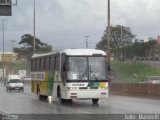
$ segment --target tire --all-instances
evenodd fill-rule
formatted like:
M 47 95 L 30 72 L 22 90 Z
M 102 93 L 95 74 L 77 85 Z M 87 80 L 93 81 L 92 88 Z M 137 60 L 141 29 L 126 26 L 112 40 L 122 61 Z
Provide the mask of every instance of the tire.
M 92 103 L 94 104 L 98 104 L 99 99 L 92 99 Z
M 59 101 L 62 105 L 65 101 L 66 100 L 62 99 L 61 95 L 61 91 L 59 87 L 58 94 Z
M 48 100 L 48 96 L 44 95 L 42 95 L 42 97 L 43 101 L 47 101 Z
M 68 99 L 67 102 L 72 105 L 73 104 L 73 100 L 72 99 Z
M 22 88 L 22 92 L 24 92 L 24 88 Z
M 38 94 L 38 98 L 41 102 L 42 98 L 42 95 L 40 95 L 39 91 Z
M 37 90 L 38 100 L 41 101 L 46 101 L 48 97 L 49 96 L 41 95 L 40 91 L 41 91 L 39 87 L 39 85 L 37 86 Z M 23 87 L 23 89 L 24 89 L 24 88 Z
M 37 91 L 38 89 L 37 94 L 38 94 L 38 98 L 40 101 L 44 98 L 43 97 L 40 93 L 40 89 L 38 85 Z

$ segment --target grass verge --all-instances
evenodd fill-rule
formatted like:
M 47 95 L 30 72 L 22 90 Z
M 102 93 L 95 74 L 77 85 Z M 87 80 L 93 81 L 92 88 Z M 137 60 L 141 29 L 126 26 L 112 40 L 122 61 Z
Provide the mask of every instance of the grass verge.
M 123 82 L 130 83 L 139 82 L 143 80 L 146 76 L 160 76 L 160 68 L 157 68 L 147 63 L 141 62 L 124 61 L 123 62 L 121 61 L 112 61 L 111 63 L 111 67 L 114 72 L 113 74 L 114 80 L 112 81 L 117 82 Z

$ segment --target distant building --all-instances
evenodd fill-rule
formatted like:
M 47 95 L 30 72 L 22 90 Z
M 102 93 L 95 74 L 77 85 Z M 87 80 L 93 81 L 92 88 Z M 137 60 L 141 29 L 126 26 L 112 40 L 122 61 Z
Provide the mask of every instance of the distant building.
M 24 58 L 17 59 L 17 54 L 16 53 L 8 52 L 4 52 L 4 56 L 2 51 L 1 53 L 0 51 L 0 62 L 5 61 L 3 62 L 17 63 L 26 62 L 28 61 Z
M 142 41 L 144 42 L 148 42 L 149 40 L 149 38 L 146 38 Z
M 157 42 L 159 46 L 160 44 L 160 36 L 159 34 Z
M 4 52 L 4 55 L 3 52 L 0 52 L 0 63 L 1 61 L 8 62 L 14 62 L 14 58 L 12 52 Z
M 135 39 L 135 42 L 142 43 L 150 41 L 149 40 L 149 38 L 144 38 L 146 39 Z

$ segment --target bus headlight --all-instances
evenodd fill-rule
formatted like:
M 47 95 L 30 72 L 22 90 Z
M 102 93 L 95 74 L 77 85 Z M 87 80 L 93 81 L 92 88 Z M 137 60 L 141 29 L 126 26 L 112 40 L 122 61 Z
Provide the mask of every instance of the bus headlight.
M 107 87 L 101 87 L 102 90 L 107 90 L 109 88 Z

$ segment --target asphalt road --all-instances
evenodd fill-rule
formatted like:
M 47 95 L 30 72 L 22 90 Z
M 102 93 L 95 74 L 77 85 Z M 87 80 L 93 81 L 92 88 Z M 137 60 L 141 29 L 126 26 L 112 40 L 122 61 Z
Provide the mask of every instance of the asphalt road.
M 149 99 L 132 97 L 121 96 L 109 95 L 109 98 L 100 100 L 98 105 L 93 105 L 91 101 L 92 100 L 75 100 L 74 99 L 73 104 L 60 104 L 58 100 L 56 98 L 50 105 L 48 102 L 44 101 L 39 101 L 36 95 L 32 94 L 29 86 L 25 86 L 24 92 L 12 91 L 14 92 L 7 92 L 5 87 L 1 84 L 0 85 L 0 113 L 3 114 L 54 114 L 103 114 L 137 114 L 141 113 L 148 114 L 159 114 L 160 112 L 160 100 Z

